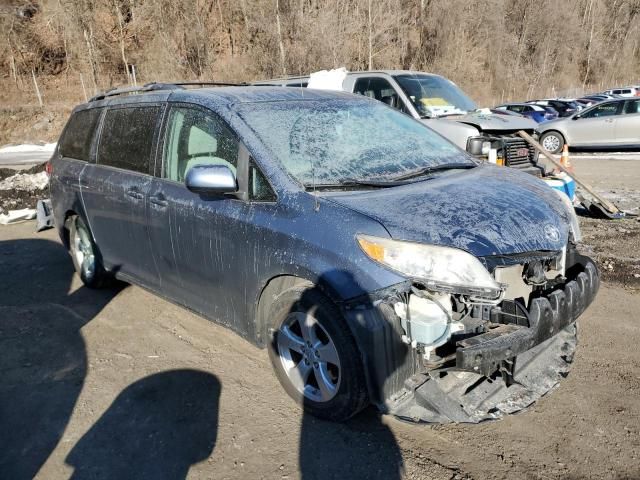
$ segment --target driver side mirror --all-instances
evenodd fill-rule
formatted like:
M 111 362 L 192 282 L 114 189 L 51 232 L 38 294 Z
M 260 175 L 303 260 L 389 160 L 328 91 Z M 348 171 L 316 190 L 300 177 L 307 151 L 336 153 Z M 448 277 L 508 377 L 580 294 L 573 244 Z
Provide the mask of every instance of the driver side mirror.
M 188 170 L 185 179 L 185 184 L 187 189 L 195 193 L 209 195 L 216 195 L 237 192 L 238 188 L 235 175 L 227 165 L 196 165 Z
M 572 118 L 572 120 L 577 120 L 581 118 L 582 118 L 581 114 L 577 113 L 579 114 L 575 114 Z

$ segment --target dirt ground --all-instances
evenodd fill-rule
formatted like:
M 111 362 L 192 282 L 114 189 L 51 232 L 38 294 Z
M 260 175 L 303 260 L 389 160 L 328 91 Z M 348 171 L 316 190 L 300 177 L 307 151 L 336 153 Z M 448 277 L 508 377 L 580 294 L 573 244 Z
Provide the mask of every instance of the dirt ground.
M 403 423 L 369 409 L 345 425 L 329 424 L 302 414 L 282 390 L 271 371 L 266 354 L 229 331 L 132 285 L 94 292 L 82 286 L 53 230 L 34 234 L 34 222 L 0 228 L 0 478 L 15 479 L 109 478 L 280 479 L 540 479 L 640 479 L 640 363 L 639 284 L 634 276 L 640 255 L 640 223 L 633 219 L 611 222 L 582 218 L 584 242 L 603 266 L 611 258 L 613 269 L 604 266 L 605 280 L 596 301 L 580 319 L 580 342 L 571 374 L 556 389 L 527 411 L 496 422 L 474 425 L 425 426 Z M 629 209 L 638 204 L 631 197 L 640 190 L 640 161 L 607 161 L 588 159 L 576 161 L 576 169 L 606 195 L 626 195 Z

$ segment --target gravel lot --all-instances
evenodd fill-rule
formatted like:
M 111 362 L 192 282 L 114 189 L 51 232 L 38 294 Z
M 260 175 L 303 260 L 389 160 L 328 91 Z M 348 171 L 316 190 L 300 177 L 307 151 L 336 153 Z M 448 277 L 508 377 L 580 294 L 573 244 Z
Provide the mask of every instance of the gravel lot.
M 640 223 L 633 219 L 610 221 L 583 219 L 585 242 L 605 270 L 605 281 L 596 301 L 580 320 L 580 342 L 572 372 L 562 385 L 526 412 L 495 422 L 476 425 L 429 426 L 406 424 L 369 410 L 343 426 L 325 423 L 303 415 L 284 393 L 271 372 L 266 355 L 231 332 L 139 288 L 128 286 L 93 292 L 81 286 L 68 257 L 52 230 L 35 234 L 33 221 L 0 228 L 0 477 L 9 479 L 114 478 L 228 478 L 275 479 L 294 478 L 525 479 L 640 478 L 640 357 L 637 352 L 640 335 L 640 283 L 633 273 L 640 273 Z M 629 209 L 635 207 L 640 186 L 640 160 L 575 159 L 575 168 L 600 190 Z

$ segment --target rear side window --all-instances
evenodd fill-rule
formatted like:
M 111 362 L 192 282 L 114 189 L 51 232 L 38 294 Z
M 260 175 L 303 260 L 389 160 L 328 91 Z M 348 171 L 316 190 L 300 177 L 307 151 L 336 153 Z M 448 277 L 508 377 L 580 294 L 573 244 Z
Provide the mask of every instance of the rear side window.
M 60 141 L 60 154 L 64 157 L 87 161 L 90 159 L 91 147 L 95 129 L 103 109 L 91 109 L 77 112 L 71 117 L 65 130 L 63 138 Z
M 148 106 L 144 107 L 132 107 L 112 109 L 108 110 L 105 116 L 100 141 L 97 163 L 110 166 L 147 174 L 150 173 L 150 164 L 152 157 L 154 135 L 160 112 L 160 106 Z
M 403 101 L 400 98 L 390 83 L 385 79 L 377 77 L 366 77 L 357 79 L 354 88 L 354 93 L 362 95 L 381 101 L 386 104 L 403 112 L 408 113 Z

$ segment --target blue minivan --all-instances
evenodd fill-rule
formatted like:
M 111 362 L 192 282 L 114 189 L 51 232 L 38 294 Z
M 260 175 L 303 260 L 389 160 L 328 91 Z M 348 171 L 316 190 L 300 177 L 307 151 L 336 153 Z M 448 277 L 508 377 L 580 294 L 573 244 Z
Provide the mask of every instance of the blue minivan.
M 142 88 L 109 91 L 74 109 L 51 161 L 51 192 L 55 223 L 82 281 L 89 287 L 106 286 L 113 277 L 139 285 L 231 329 L 258 346 L 267 348 L 276 375 L 288 394 L 315 416 L 336 421 L 346 420 L 370 404 L 404 419 L 428 422 L 477 422 L 521 410 L 556 386 L 568 371 L 576 343 L 576 319 L 595 298 L 600 278 L 593 261 L 577 252 L 580 230 L 570 202 L 530 174 L 482 163 L 416 120 L 366 97 L 333 92 L 256 86 L 194 88 L 186 84 L 150 84 Z

